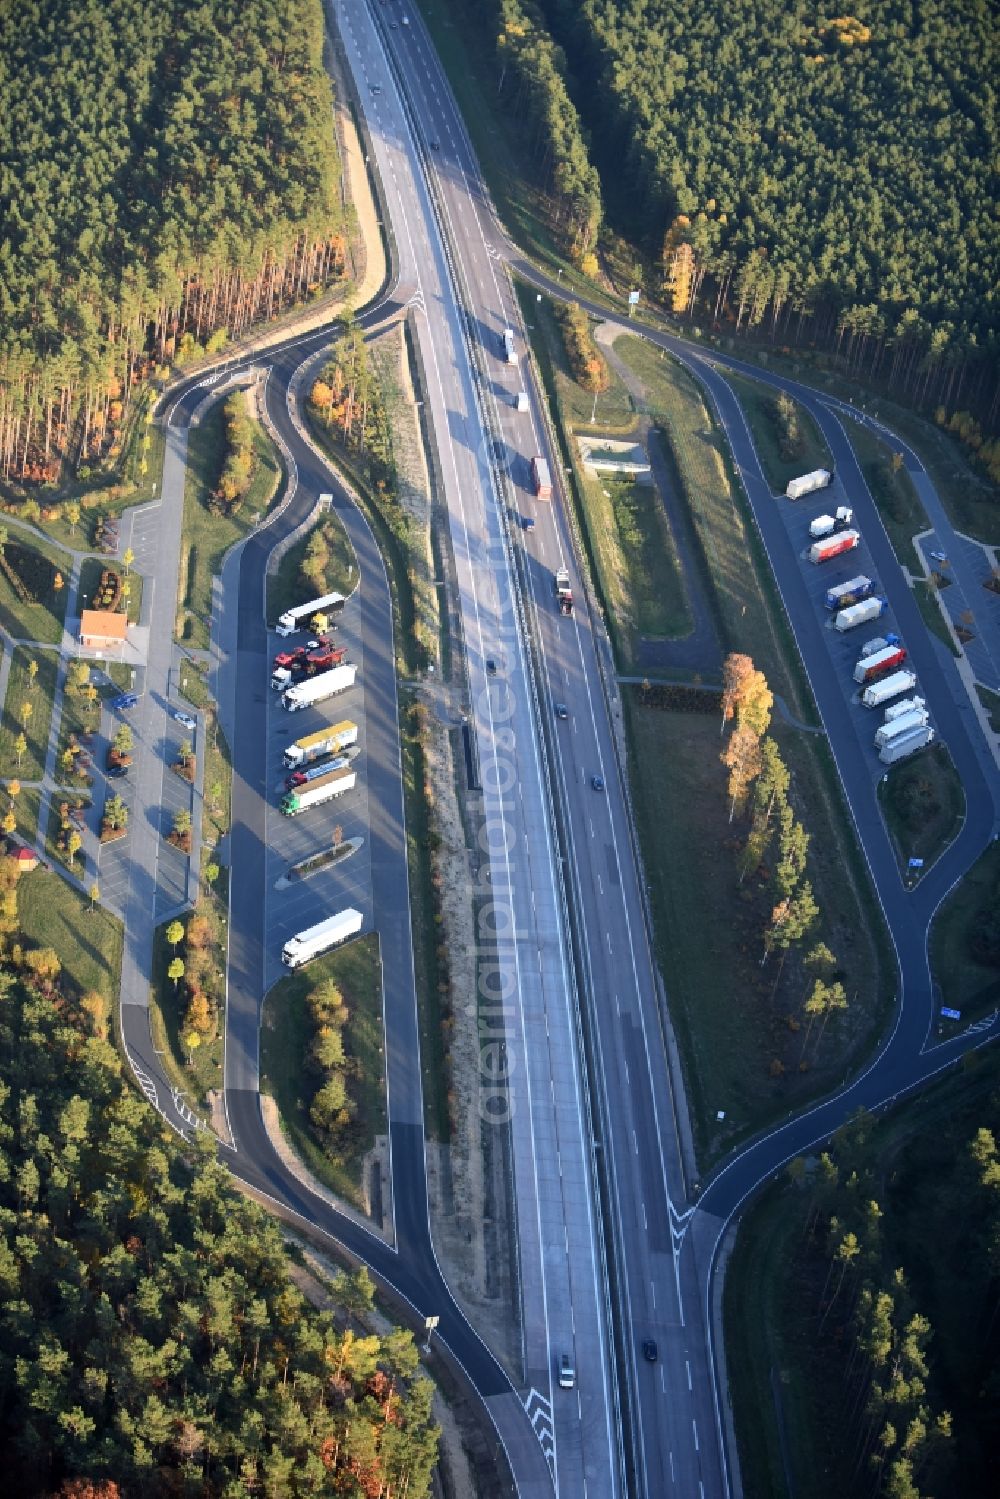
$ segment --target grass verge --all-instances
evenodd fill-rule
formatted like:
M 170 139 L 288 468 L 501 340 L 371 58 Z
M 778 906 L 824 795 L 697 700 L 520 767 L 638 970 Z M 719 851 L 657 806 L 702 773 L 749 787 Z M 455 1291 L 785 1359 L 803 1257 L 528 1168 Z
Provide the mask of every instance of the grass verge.
M 772 688 L 783 695 L 801 721 L 816 723 L 815 707 L 755 529 L 732 478 L 727 445 L 712 418 L 698 386 L 677 363 L 641 339 L 626 337 L 616 340 L 616 352 L 645 384 L 650 413 L 662 433 L 677 470 L 678 490 L 689 510 L 701 553 L 701 562 L 725 649 L 745 651 L 765 673 Z
M 190 434 L 186 472 L 177 636 L 185 644 L 202 649 L 208 648 L 211 622 L 213 577 L 220 572 L 223 558 L 231 546 L 244 539 L 268 510 L 280 485 L 282 470 L 278 455 L 261 424 L 254 422 L 255 474 L 249 491 L 236 514 L 212 514 L 207 503 L 217 484 L 225 458 L 226 444 L 223 402 L 219 400 Z
M 903 462 L 894 465 L 894 451 L 866 426 L 845 417 L 843 421 L 863 474 L 900 564 L 919 575 L 922 568 L 912 538 L 929 528 L 929 521 Z
M 0 557 L 0 626 L 12 637 L 57 644 L 61 641 L 72 565 L 71 557 L 53 546 L 45 553 L 16 530 L 4 543 Z
M 376 934 L 370 934 L 321 957 L 277 983 L 266 996 L 261 1033 L 261 1086 L 275 1099 L 286 1139 L 317 1178 L 360 1209 L 364 1207 L 363 1160 L 378 1136 L 387 1131 L 381 965 Z M 316 1131 L 309 1114 L 310 1099 L 322 1081 L 321 1073 L 310 1070 L 309 1053 L 316 1028 L 307 1002 L 309 993 L 329 978 L 341 990 L 348 1012 L 343 1037 L 349 1093 L 355 1108 L 353 1120 L 339 1128 L 333 1145 Z
M 953 656 L 958 657 L 961 653 L 954 641 L 942 616 L 935 594 L 936 590 L 932 584 L 922 581 L 916 581 L 912 590 L 925 626 L 944 644 Z
M 633 795 L 653 907 L 658 956 L 685 1062 L 688 1099 L 700 1161 L 707 1165 L 740 1139 L 829 1090 L 868 1053 L 888 1011 L 889 989 L 883 981 L 879 952 L 866 932 L 858 877 L 830 832 L 832 817 L 825 804 L 816 741 L 776 721 L 771 730 L 793 775 L 794 794 L 812 835 L 808 870 L 822 916 L 807 945 L 822 938 L 834 952 L 849 1003 L 845 1016 L 825 1033 L 822 1045 L 805 1051 L 799 1011 L 810 982 L 794 953 L 783 967 L 776 956 L 761 968 L 764 890 L 739 880 L 743 824 L 730 824 L 716 700 L 704 698 L 706 712 L 665 711 L 643 705 L 640 689 L 625 689 Z
M 343 526 L 334 514 L 326 514 L 286 551 L 274 573 L 269 575 L 267 581 L 267 615 L 269 622 L 275 621 L 282 612 L 324 592 L 340 592 L 347 596 L 357 579 L 357 563 L 353 547 Z M 319 533 L 327 545 L 329 560 L 324 571 L 324 588 L 320 587 L 303 576 L 302 565 L 311 541 Z
M 85 558 L 81 564 L 77 599 L 78 609 L 100 607 L 98 595 L 101 576 L 106 571 L 115 574 L 121 581 L 123 595 L 127 600 L 128 621 L 133 624 L 139 621 L 143 588 L 143 578 L 131 568 L 127 575 L 123 566 L 98 558 Z
M 9 783 L 3 789 L 8 795 L 7 801 L 0 803 L 0 807 L 5 817 L 9 811 L 13 811 L 15 819 L 13 835 L 22 845 L 33 846 L 36 840 L 40 810 L 41 794 L 39 790 L 34 788 L 22 789 L 12 800 L 9 796 Z
M 185 1045 L 182 1036 L 188 1004 L 188 989 L 185 977 L 175 982 L 167 976 L 174 955 L 183 957 L 187 943 L 182 939 L 175 950 L 167 941 L 168 924 L 158 926 L 154 934 L 150 1012 L 151 1034 L 171 1083 L 205 1115 L 209 1108 L 209 1094 L 220 1091 L 223 1080 L 223 1018 L 220 1004 L 216 1010 L 217 1020 L 213 1034 L 191 1050 Z M 209 894 L 201 896 L 194 912 L 189 914 L 182 923 L 187 929 L 195 916 L 206 917 L 209 939 L 207 950 L 212 968 L 206 972 L 207 988 L 214 988 L 213 998 L 220 998 L 224 981 L 226 908 L 216 896 Z
M 416 675 L 422 653 L 421 640 L 431 640 L 431 622 L 424 603 L 418 600 L 418 582 L 425 562 L 420 543 L 407 524 L 393 524 L 384 516 L 361 475 L 350 463 L 327 429 L 306 410 L 313 437 L 335 466 L 347 475 L 375 535 L 390 578 L 393 613 L 394 647 L 399 681 L 400 733 L 416 990 L 418 995 L 425 1129 L 431 1139 L 446 1141 L 450 1134 L 441 998 L 444 971 L 439 959 L 430 859 L 431 839 L 430 816 L 425 793 L 426 778 L 423 749 L 409 714 L 405 682 Z
M 19 646 L 14 650 L 0 727 L 0 777 L 32 781 L 40 780 L 44 769 L 58 668 L 58 658 L 55 652 Z M 18 738 L 23 733 L 25 741 L 24 753 L 18 758 Z M 28 662 L 37 663 L 37 675 L 32 683 Z
M 932 971 L 946 1005 L 961 1011 L 964 1021 L 971 1021 L 1000 1006 L 1000 942 L 988 945 L 988 932 L 996 927 L 1000 905 L 1000 844 L 994 843 L 988 847 L 939 909 L 931 929 L 930 954 Z M 986 961 L 989 949 L 997 952 L 998 962 Z
M 966 803 L 962 785 L 945 746 L 937 742 L 912 758 L 890 767 L 887 774 L 879 783 L 878 798 L 901 868 L 905 871 L 910 858 L 921 858 L 929 868 L 959 832 Z
M 53 947 L 63 966 L 63 978 L 69 980 L 78 996 L 95 989 L 110 1003 L 118 993 L 123 947 L 123 928 L 121 923 L 99 905 L 91 908 L 91 902 L 54 872 L 38 869 L 21 877 L 17 888 L 18 922 L 23 938 L 32 946 Z
M 796 402 L 789 403 L 797 426 L 798 439 L 792 456 L 786 456 L 782 449 L 782 425 L 776 402 L 778 393 L 751 379 L 723 370 L 723 375 L 736 394 L 749 423 L 756 449 L 769 485 L 775 494 L 783 494 L 790 479 L 820 468 L 832 469 L 832 458 L 826 443 L 811 416 Z
M 976 689 L 983 707 L 986 709 L 992 729 L 996 733 L 1000 733 L 1000 693 L 995 692 L 977 683 Z

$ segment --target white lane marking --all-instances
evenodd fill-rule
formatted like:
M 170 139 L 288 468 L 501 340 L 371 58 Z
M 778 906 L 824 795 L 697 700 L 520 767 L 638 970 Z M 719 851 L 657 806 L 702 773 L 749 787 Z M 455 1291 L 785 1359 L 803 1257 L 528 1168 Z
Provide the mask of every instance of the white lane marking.
M 700 1452 L 700 1447 L 699 1443 L 698 1430 L 696 1421 L 692 1418 L 692 1425 L 695 1447 L 696 1452 Z
M 685 1364 L 687 1376 L 687 1381 L 689 1392 L 692 1391 L 693 1386 L 692 1383 L 692 1378 L 690 1362 L 686 1360 Z

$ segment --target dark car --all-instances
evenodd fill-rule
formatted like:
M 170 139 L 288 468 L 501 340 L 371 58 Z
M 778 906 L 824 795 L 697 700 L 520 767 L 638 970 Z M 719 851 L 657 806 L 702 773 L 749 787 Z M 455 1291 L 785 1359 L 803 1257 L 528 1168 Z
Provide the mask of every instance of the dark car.
M 432 139 L 429 143 L 431 150 L 436 151 L 440 151 L 440 144 L 438 140 Z
M 594 790 L 600 792 L 604 791 L 605 787 L 605 782 L 603 777 L 599 775 L 593 775 L 591 778 L 591 785 Z
M 138 695 L 134 693 L 122 693 L 113 699 L 111 706 L 113 710 L 124 710 L 132 708 L 136 706 L 138 701 Z
M 495 658 L 486 658 L 486 669 L 488 674 L 496 674 L 497 670 L 497 664 Z
M 642 1345 L 642 1350 L 644 1358 L 651 1363 L 656 1363 L 658 1356 L 658 1350 L 656 1342 L 651 1339 L 646 1339 Z
M 126 777 L 128 773 L 128 768 L 123 765 L 117 764 L 109 767 L 106 772 L 108 778 L 113 778 L 117 779 Z
M 564 720 L 568 719 L 568 709 L 565 703 L 557 702 L 555 705 L 555 715 L 557 719 Z

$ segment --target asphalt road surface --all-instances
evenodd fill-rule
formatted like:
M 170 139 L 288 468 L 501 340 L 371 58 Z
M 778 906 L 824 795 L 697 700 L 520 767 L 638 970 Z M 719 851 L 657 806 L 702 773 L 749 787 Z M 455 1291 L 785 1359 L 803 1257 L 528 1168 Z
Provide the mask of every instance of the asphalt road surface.
M 511 400 L 526 372 L 501 360 L 500 333 L 510 325 L 523 352 L 523 332 L 501 263 L 506 260 L 558 297 L 561 288 L 526 265 L 496 226 L 462 125 L 421 23 L 376 33 L 364 8 L 351 6 L 344 40 L 365 108 L 406 300 L 413 299 L 446 489 L 468 652 L 478 766 L 492 768 L 494 805 L 506 834 L 483 862 L 518 934 L 496 948 L 521 1000 L 509 1043 L 523 1078 L 509 1077 L 524 1280 L 526 1389 L 520 1396 L 448 1296 L 428 1230 L 418 1055 L 388 589 L 377 549 L 362 517 L 298 433 L 287 393 L 304 356 L 322 344 L 323 333 L 269 353 L 268 412 L 292 458 L 293 488 L 281 515 L 244 547 L 229 632 L 235 643 L 233 886 L 226 1073 L 228 1118 L 237 1149 L 223 1153 L 236 1175 L 345 1244 L 423 1315 L 441 1315 L 439 1337 L 482 1394 L 511 1460 L 521 1493 L 612 1494 L 619 1481 L 614 1422 L 635 1438 L 639 1489 L 651 1495 L 729 1493 L 708 1309 L 718 1236 L 747 1196 L 787 1158 L 826 1137 L 854 1107 L 888 1101 L 995 1033 L 995 1023 L 931 1049 L 934 1000 L 926 957 L 926 927 L 937 903 L 998 826 L 998 789 L 934 644 L 924 632 L 844 436 L 826 407 L 817 408 L 848 494 L 938 726 L 965 784 L 969 815 L 960 837 L 913 893 L 904 889 L 875 804 L 870 756 L 849 713 L 786 521 L 763 481 L 739 410 L 720 378 L 681 341 L 648 334 L 691 365 L 718 403 L 792 622 L 899 957 L 902 1000 L 897 1025 L 884 1051 L 848 1092 L 750 1146 L 710 1181 L 692 1214 L 681 1160 L 657 985 L 612 731 L 618 702 L 599 665 L 607 641 L 575 574 L 576 612 L 567 620 L 554 609 L 552 571 L 576 556 L 560 489 L 548 507 L 528 497 L 527 459 L 545 453 L 559 479 L 534 390 L 530 411 L 516 414 Z M 358 553 L 363 611 L 363 736 L 371 808 L 372 918 L 382 937 L 396 1244 L 391 1248 L 308 1193 L 283 1170 L 263 1132 L 257 1090 L 257 1035 L 265 978 L 266 803 L 269 797 L 267 639 L 261 608 L 268 551 L 306 516 L 319 493 L 330 492 Z M 614 1244 L 612 1301 L 603 1303 L 590 1129 L 602 1158 Z M 137 1005 L 124 1009 L 129 1050 L 159 1074 Z M 587 1036 L 597 1066 L 592 1117 L 579 1083 L 579 1054 Z M 573 1393 L 553 1388 L 558 1353 L 569 1345 L 580 1377 Z M 623 1380 L 616 1393 L 607 1334 L 612 1315 L 624 1348 Z M 530 510 L 537 522 L 530 536 L 512 530 L 510 516 Z M 182 425 L 199 398 L 192 388 L 175 414 Z M 517 806 L 503 804 L 508 757 Z M 641 1342 L 657 1340 L 658 1363 L 642 1360 Z M 581 982 L 578 994 L 566 957 L 572 945 Z M 815 393 L 777 381 L 811 406 Z M 551 717 L 556 700 L 570 707 L 566 721 Z M 529 621 L 537 650 L 526 650 Z

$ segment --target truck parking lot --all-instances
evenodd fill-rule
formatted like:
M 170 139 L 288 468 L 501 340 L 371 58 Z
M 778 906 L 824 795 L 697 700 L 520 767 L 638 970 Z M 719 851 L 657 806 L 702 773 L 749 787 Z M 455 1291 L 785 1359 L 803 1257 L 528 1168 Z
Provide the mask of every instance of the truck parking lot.
M 898 653 L 906 648 L 891 610 L 883 598 L 878 574 L 863 533 L 856 528 L 831 536 L 831 542 L 857 535 L 857 543 L 824 561 L 816 561 L 814 525 L 818 516 L 833 514 L 842 500 L 836 477 L 831 486 L 794 503 L 783 497 L 776 501 L 795 552 L 799 558 L 803 582 L 818 620 L 823 625 L 831 672 L 842 690 L 845 714 L 853 722 L 873 781 L 883 778 L 887 768 L 875 742 L 888 702 L 868 708 L 862 701 L 862 694 L 871 683 L 906 667 L 908 661 Z M 871 606 L 872 617 L 845 629 L 841 611 L 830 607 L 828 596 L 833 597 L 840 586 L 853 581 L 868 585 L 848 595 L 853 601 L 861 591 L 879 604 Z M 878 640 L 884 644 L 880 658 L 873 653 L 872 659 L 884 661 L 884 669 L 861 683 L 856 678 L 858 663 L 867 646 Z M 919 683 L 915 680 L 906 684 L 908 695 L 919 692 Z M 863 615 L 859 600 L 855 608 Z
M 337 618 L 336 647 L 346 649 L 346 659 L 358 668 L 352 684 L 337 695 L 293 713 L 283 706 L 282 693 L 269 687 L 274 655 L 310 638 L 306 630 L 286 640 L 272 632 L 269 636 L 268 681 L 261 684 L 267 695 L 267 816 L 266 821 L 265 980 L 268 987 L 286 972 L 280 957 L 287 940 L 348 907 L 362 912 L 366 928 L 372 921 L 370 819 L 366 770 L 360 601 L 355 593 Z M 280 810 L 289 770 L 282 757 L 292 742 L 348 719 L 358 726 L 357 754 L 349 762 L 356 779 L 348 791 L 289 817 Z M 358 852 L 304 878 L 288 880 L 290 866 L 331 847 L 336 826 L 342 830 L 343 843 L 355 838 L 364 840 Z

